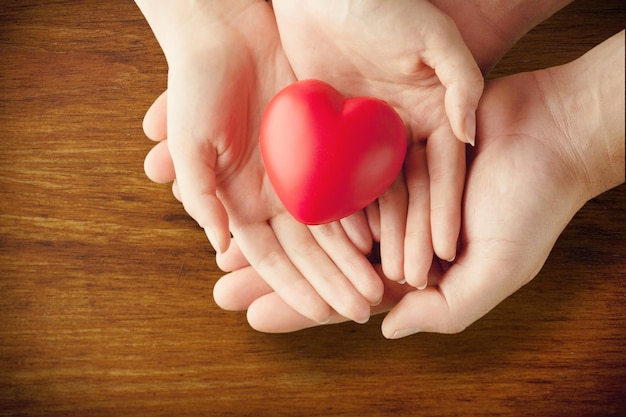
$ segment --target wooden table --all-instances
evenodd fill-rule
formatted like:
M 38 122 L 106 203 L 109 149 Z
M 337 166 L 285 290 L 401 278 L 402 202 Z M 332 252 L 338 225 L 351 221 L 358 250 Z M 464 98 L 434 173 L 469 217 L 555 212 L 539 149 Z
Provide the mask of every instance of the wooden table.
M 143 112 L 166 85 L 166 64 L 150 31 L 133 2 L 43 1 L 3 2 L 0 13 L 0 415 L 29 416 L 276 416 L 475 415 L 598 416 L 626 414 L 626 186 L 621 186 L 588 203 L 562 235 L 544 269 L 536 279 L 462 334 L 449 336 L 424 334 L 392 342 L 381 337 L 379 316 L 366 325 L 344 324 L 283 335 L 264 335 L 249 329 L 243 313 L 223 312 L 212 302 L 212 286 L 221 275 L 205 237 L 171 196 L 169 187 L 153 184 L 143 175 L 142 160 L 151 145 L 140 130 Z M 502 61 L 495 75 L 566 63 L 623 28 L 626 21 L 623 1 L 577 1 L 532 32 Z

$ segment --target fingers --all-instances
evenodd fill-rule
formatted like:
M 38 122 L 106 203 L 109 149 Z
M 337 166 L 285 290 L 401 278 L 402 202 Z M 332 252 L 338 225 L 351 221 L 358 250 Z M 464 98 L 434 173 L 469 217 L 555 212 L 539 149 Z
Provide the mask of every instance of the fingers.
M 360 295 L 371 305 L 376 305 L 380 303 L 383 295 L 383 286 L 379 277 L 364 254 L 359 249 L 354 246 L 339 222 L 334 222 L 327 224 L 314 226 L 310 226 L 309 229 L 313 237 L 317 243 L 339 270 L 348 280 Z
M 434 69 L 440 81 L 446 89 L 445 98 L 445 109 L 454 134 L 460 141 L 474 145 L 476 133 L 476 111 L 484 86 L 483 76 L 470 51 L 467 47 L 453 20 L 440 11 L 438 20 L 431 22 L 437 30 L 430 31 L 431 36 L 426 37 L 426 52 L 423 59 L 429 66 Z
M 256 245 L 243 238 L 243 250 L 234 238 L 225 253 L 217 255 L 218 265 L 224 270 L 235 270 L 220 279 L 214 290 L 214 297 L 217 304 L 226 309 L 239 310 L 246 309 L 251 302 L 269 292 L 276 291 L 278 299 L 299 317 L 310 321 L 312 325 L 327 322 L 328 317 L 321 318 L 302 304 L 292 288 L 296 281 L 307 282 L 312 288 L 300 287 L 295 289 L 303 294 L 309 290 L 320 294 L 322 299 L 334 307 L 334 313 L 342 316 L 342 321 L 349 319 L 359 322 L 366 322 L 369 318 L 371 305 L 379 305 L 383 295 L 383 283 L 365 256 L 352 246 L 339 223 L 307 228 L 291 219 L 273 222 L 276 243 L 268 233 L 267 240 L 260 241 L 262 234 L 258 232 L 263 226 L 254 226 L 255 238 L 262 245 Z M 242 251 L 252 251 L 250 258 L 254 268 L 250 267 Z M 287 258 L 295 264 L 285 269 Z M 281 246 L 294 248 L 283 253 Z M 324 252 L 334 254 L 328 260 Z M 266 249 L 266 253 L 259 252 L 259 248 Z M 272 266 L 271 259 L 279 259 Z M 248 226 L 247 233 L 251 232 L 253 228 Z M 313 308 L 324 308 L 318 304 Z M 309 298 L 315 294 L 306 294 Z M 318 247 L 312 239 L 319 243 Z
M 294 309 L 289 306 L 276 292 L 271 292 L 255 299 L 247 308 L 247 318 L 248 322 L 252 328 L 258 331 L 266 333 L 285 333 L 300 330 L 307 328 L 319 326 L 320 324 L 300 314 Z M 333 311 L 326 324 L 333 324 L 349 320 Z
M 253 268 L 247 267 L 223 276 L 215 285 L 213 293 L 215 301 L 220 307 L 229 310 L 248 310 L 247 315 L 249 324 L 256 330 L 269 333 L 279 333 L 295 331 L 320 325 L 321 324 L 299 313 L 281 298 L 279 294 L 273 291 L 270 287 Z M 384 296 L 380 304 L 371 307 L 370 315 L 374 315 L 387 311 L 397 304 L 406 294 L 416 290 L 408 285 L 401 285 L 383 276 L 380 265 L 374 265 L 384 287 Z M 433 266 L 429 272 L 429 285 L 437 285 L 442 272 L 437 263 L 433 261 Z M 333 310 L 327 324 L 339 323 L 349 320 Z
M 156 141 L 160 141 L 166 139 L 167 135 L 167 91 L 165 91 L 156 99 L 147 111 L 144 117 L 143 124 L 143 128 L 144 132 L 149 139 Z
M 231 239 L 230 245 L 226 251 L 222 253 L 218 253 L 216 256 L 216 261 L 219 268 L 224 271 L 229 272 L 238 270 L 250 266 L 250 264 L 241 251 L 235 239 Z
M 158 183 L 166 183 L 174 180 L 176 176 L 174 171 L 174 167 L 167 145 L 167 90 L 157 98 L 147 111 L 144 117 L 143 124 L 143 131 L 150 140 L 159 141 L 147 155 L 144 161 L 144 170 L 149 179 Z
M 328 302 L 342 312 L 345 316 L 364 323 L 370 317 L 366 305 L 361 298 L 371 305 L 379 304 L 383 295 L 383 284 L 366 257 L 354 246 L 343 230 L 341 224 L 337 222 L 326 225 L 309 226 L 310 237 L 303 226 L 294 222 L 294 226 L 301 230 L 295 234 L 298 238 L 285 234 L 286 227 L 279 226 L 274 229 L 282 241 L 282 246 L 289 247 L 301 246 L 301 250 L 287 251 L 289 255 L 294 257 L 296 265 L 300 265 L 294 274 L 302 274 L 317 292 L 321 288 L 326 288 L 321 295 Z M 245 257 L 236 240 L 232 239 L 229 248 L 225 253 L 217 254 L 217 263 L 222 270 L 239 272 L 241 268 L 249 269 L 250 264 Z M 220 298 L 219 304 L 230 305 L 228 300 L 229 294 L 224 301 L 223 290 L 215 295 Z M 328 280 L 320 279 L 316 271 L 329 271 Z M 285 285 L 270 278 L 266 287 Z M 258 246 L 247 248 L 253 250 L 258 254 Z M 346 280 L 352 285 L 344 288 Z M 282 292 L 281 287 L 276 287 L 277 291 Z M 306 254 L 317 253 L 314 257 Z M 328 300 L 328 294 L 332 294 L 332 298 Z M 319 256 L 320 262 L 317 261 L 315 256 Z M 269 271 L 267 276 L 272 277 Z
M 149 179 L 157 183 L 166 183 L 172 181 L 176 178 L 176 174 L 171 156 L 169 152 L 167 140 L 162 140 L 153 147 L 146 156 L 144 163 L 144 170 Z
M 380 211 L 378 201 L 378 199 L 370 204 L 365 208 L 365 213 L 370 231 L 374 242 L 380 242 L 381 238 L 380 221 Z
M 307 328 L 318 326 L 319 324 L 314 322 L 299 314 L 285 303 L 276 292 L 263 294 L 253 301 L 247 308 L 247 318 L 250 326 L 259 331 L 269 333 L 278 333 L 291 332 Z M 381 276 L 381 280 L 384 284 L 384 295 L 383 299 L 379 305 L 371 307 L 370 315 L 375 315 L 387 311 L 401 299 L 405 294 L 413 289 L 406 285 L 402 285 Z M 334 310 L 327 324 L 344 323 L 347 319 L 339 314 Z M 382 273 L 381 269 L 377 268 L 378 274 Z
M 441 259 L 451 262 L 456 258 L 457 243 L 461 225 L 461 211 L 463 191 L 465 179 L 465 146 L 455 139 L 447 124 L 444 124 L 441 128 L 435 131 L 429 138 L 427 142 L 427 162 L 430 179 L 430 217 L 432 244 L 435 254 Z
M 327 303 L 318 293 L 312 284 L 308 282 L 292 262 L 289 255 L 284 251 L 278 238 L 279 234 L 266 223 L 254 223 L 241 226 L 234 226 L 233 232 L 241 250 L 257 273 L 287 302 L 289 306 L 311 320 L 318 323 L 326 323 L 330 317 L 331 311 Z M 308 242 L 298 242 L 296 236 L 296 242 L 292 240 L 291 245 L 295 250 L 305 251 L 302 247 L 309 248 Z
M 246 310 L 255 300 L 262 297 L 267 294 L 275 292 L 267 282 L 260 277 L 251 267 L 245 267 L 230 273 L 219 279 L 216 283 L 213 290 L 213 296 L 216 303 L 219 307 L 225 310 L 238 311 Z
M 355 247 L 357 247 L 361 253 L 368 254 L 372 251 L 373 237 L 368 222 L 365 211 L 362 210 L 342 219 L 341 218 L 340 222 L 346 234 Z
M 317 323 L 325 323 L 330 317 L 330 306 L 341 315 L 360 323 L 366 322 L 369 318 L 371 304 L 378 303 L 382 297 L 382 284 L 365 257 L 352 244 L 343 232 L 339 223 L 313 228 L 309 228 L 299 223 L 288 215 L 277 215 L 269 224 L 251 224 L 234 230 L 239 247 L 256 270 L 290 307 L 304 316 Z
M 405 161 L 404 178 L 400 177 L 379 199 L 381 238 L 381 260 L 385 276 L 397 281 L 405 280 L 412 286 L 421 289 L 426 287 L 434 253 L 443 260 L 454 261 L 460 227 L 461 203 L 465 170 L 464 145 L 456 140 L 446 125 L 430 137 L 425 147 L 421 142 L 409 147 Z
M 360 323 L 366 322 L 369 318 L 369 307 L 372 302 L 378 302 L 382 293 L 375 288 L 370 290 L 373 272 L 366 277 L 358 277 L 366 273 L 371 267 L 367 262 L 366 258 L 356 250 L 343 233 L 333 233 L 333 229 L 309 228 L 296 221 L 288 213 L 274 217 L 270 222 L 272 229 L 281 245 L 285 255 L 296 268 L 294 272 L 300 274 L 330 306 L 342 315 Z M 297 306 L 298 298 L 289 299 L 282 294 L 278 286 L 271 285 L 291 306 Z M 350 276 L 357 287 L 362 288 L 371 301 L 361 295 L 348 276 Z M 265 274 L 259 270 L 260 275 L 269 280 L 269 274 Z M 243 242 L 239 239 L 239 243 L 243 250 Z M 339 227 L 337 222 L 334 227 Z
M 404 272 L 404 240 L 407 217 L 407 191 L 402 173 L 401 173 L 394 181 L 390 187 L 378 198 L 378 202 L 380 213 L 380 248 L 381 262 L 384 273 L 389 279 L 396 281 L 401 281 L 405 279 Z
M 374 315 L 394 307 L 383 322 L 382 331 L 386 338 L 398 338 L 419 332 L 458 333 L 485 314 L 513 291 L 504 286 L 500 296 L 490 288 L 472 285 L 471 280 L 463 279 L 468 269 L 457 263 L 451 267 L 452 271 L 446 274 L 447 285 L 436 287 L 440 272 L 435 266 L 429 274 L 430 287 L 423 291 L 417 291 L 408 285 L 401 285 L 383 277 L 385 295 L 381 303 L 372 309 L 371 314 Z M 269 291 L 262 283 L 262 279 L 251 268 L 224 276 L 219 282 L 213 294 L 219 294 L 220 299 L 215 301 L 220 305 L 233 310 L 248 309 L 247 317 L 251 326 L 259 331 L 271 333 L 290 332 L 320 325 L 301 315 L 282 300 L 277 293 Z M 346 318 L 333 311 L 328 324 L 343 322 Z M 450 289 L 455 285 L 463 285 L 462 288 Z M 484 278 L 484 283 L 489 284 L 490 280 Z M 231 298 L 225 301 L 226 293 Z
M 408 195 L 408 211 L 406 225 L 406 232 L 402 250 L 404 251 L 404 273 L 407 283 L 416 288 L 421 289 L 426 287 L 428 279 L 428 274 L 433 258 L 433 247 L 431 235 L 431 197 L 429 173 L 427 164 L 426 147 L 423 143 L 413 145 L 409 148 L 405 162 L 405 178 Z

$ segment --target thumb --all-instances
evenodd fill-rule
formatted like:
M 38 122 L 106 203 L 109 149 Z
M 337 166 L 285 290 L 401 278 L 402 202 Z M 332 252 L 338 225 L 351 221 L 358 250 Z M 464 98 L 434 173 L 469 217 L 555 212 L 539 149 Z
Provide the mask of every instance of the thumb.
M 176 178 L 181 200 L 186 211 L 204 230 L 211 244 L 218 253 L 226 252 L 230 243 L 230 237 L 228 216 L 224 206 L 217 196 L 216 177 L 215 173 L 216 151 L 214 147 L 195 146 L 193 141 L 188 141 L 182 138 L 178 140 L 168 140 L 168 147 L 171 154 L 176 174 Z
M 178 89 L 170 88 L 168 92 L 167 107 L 167 147 L 171 156 L 175 173 L 176 181 L 182 203 L 186 211 L 205 231 L 206 235 L 216 252 L 221 253 L 227 250 L 230 242 L 229 222 L 225 207 L 217 196 L 217 184 L 215 168 L 217 163 L 217 150 L 209 138 L 204 136 L 209 122 L 198 115 L 197 107 L 188 101 L 188 85 Z
M 507 253 L 494 247 L 497 243 L 467 249 L 445 273 L 440 280 L 438 286 L 429 287 L 422 291 L 414 291 L 405 295 L 386 317 L 382 324 L 382 331 L 385 338 L 396 339 L 420 332 L 458 333 L 486 314 L 503 300 L 533 278 L 539 269 L 526 264 L 515 265 L 514 257 L 502 256 Z M 498 252 L 500 256 L 489 255 Z
M 433 68 L 442 85 L 446 88 L 445 97 L 445 109 L 454 135 L 460 140 L 474 146 L 476 133 L 476 117 L 475 113 L 484 88 L 484 81 L 481 71 L 464 41 L 454 22 L 447 15 L 440 13 L 441 17 L 440 21 L 435 23 L 440 27 L 428 33 L 432 34 L 426 39 L 426 52 L 424 58 L 425 63 Z

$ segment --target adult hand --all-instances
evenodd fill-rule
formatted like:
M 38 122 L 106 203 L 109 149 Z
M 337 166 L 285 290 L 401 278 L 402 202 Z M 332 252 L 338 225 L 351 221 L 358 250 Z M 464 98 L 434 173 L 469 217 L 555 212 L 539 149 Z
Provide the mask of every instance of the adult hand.
M 383 321 L 382 330 L 385 337 L 398 338 L 421 331 L 448 333 L 459 332 L 484 315 L 508 296 L 533 279 L 542 267 L 558 237 L 576 212 L 590 199 L 607 190 L 624 182 L 624 35 L 622 31 L 569 65 L 494 81 L 487 89 L 479 113 L 479 135 L 481 142 L 472 160 L 467 179 L 462 240 L 463 250 L 458 260 L 440 279 L 437 286 L 422 293 L 414 292 L 405 295 Z

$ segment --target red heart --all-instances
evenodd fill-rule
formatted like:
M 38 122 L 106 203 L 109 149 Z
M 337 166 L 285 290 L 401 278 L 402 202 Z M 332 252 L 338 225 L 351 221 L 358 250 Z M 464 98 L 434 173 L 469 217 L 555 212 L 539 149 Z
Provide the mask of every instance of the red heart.
M 303 80 L 290 85 L 278 93 L 269 104 L 263 116 L 260 131 L 260 148 L 266 171 L 275 191 L 285 207 L 296 219 L 306 224 L 320 224 L 337 220 L 364 208 L 373 201 L 389 187 L 402 168 L 407 146 L 406 132 L 402 120 L 392 107 L 383 101 L 366 97 L 346 98 L 329 84 L 316 80 Z

